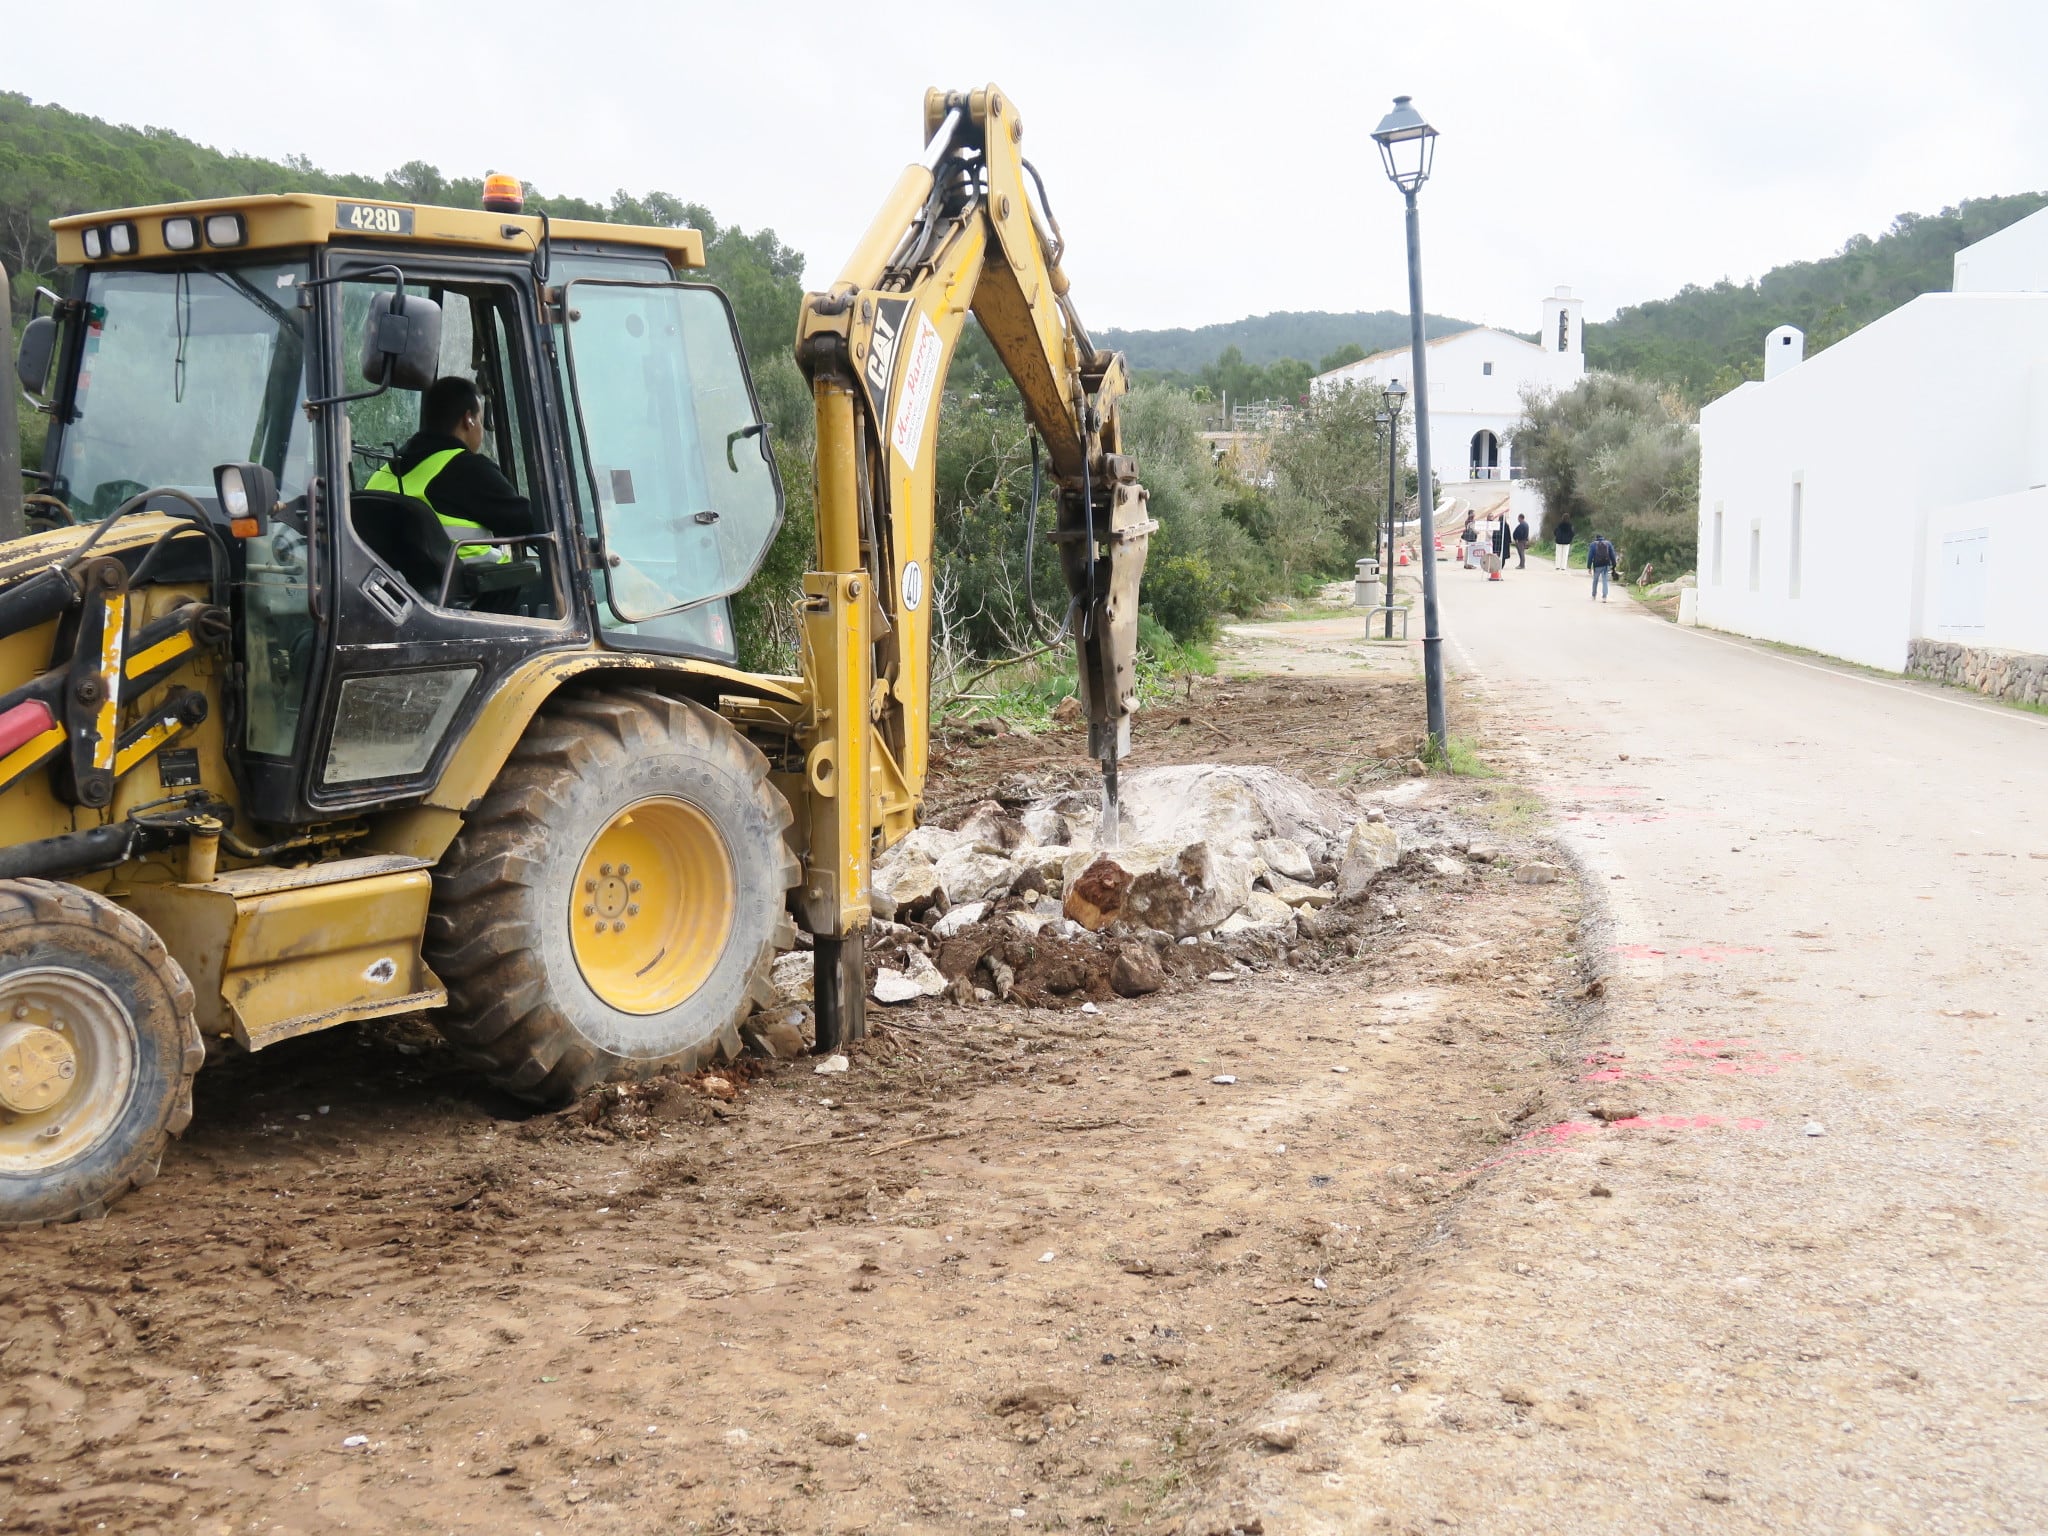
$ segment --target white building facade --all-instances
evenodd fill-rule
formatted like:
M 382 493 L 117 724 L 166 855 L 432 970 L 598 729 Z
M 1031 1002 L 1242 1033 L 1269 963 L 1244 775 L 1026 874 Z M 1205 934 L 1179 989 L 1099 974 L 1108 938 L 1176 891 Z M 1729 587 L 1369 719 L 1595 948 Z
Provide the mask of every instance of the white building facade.
M 1523 389 L 1568 389 L 1585 375 L 1582 303 L 1564 286 L 1542 301 L 1538 343 L 1484 326 L 1426 342 L 1433 470 L 1445 495 L 1463 495 L 1469 500 L 1491 482 L 1520 480 L 1521 468 L 1512 438 L 1522 414 Z M 1413 391 L 1412 353 L 1408 346 L 1384 351 L 1318 376 L 1312 386 L 1319 392 L 1363 384 L 1383 389 L 1397 380 Z M 1414 466 L 1413 438 L 1410 434 L 1409 463 Z
M 1946 672 L 1935 662 L 1960 650 L 2048 654 L 2048 603 L 2032 593 L 2034 556 L 2048 530 L 2048 210 L 1957 254 L 1952 293 L 1923 295 L 1807 360 L 1798 331 L 1783 326 L 1766 340 L 1765 381 L 1745 384 L 1702 410 L 1698 614 L 1705 626 L 1807 648 L 1885 670 Z

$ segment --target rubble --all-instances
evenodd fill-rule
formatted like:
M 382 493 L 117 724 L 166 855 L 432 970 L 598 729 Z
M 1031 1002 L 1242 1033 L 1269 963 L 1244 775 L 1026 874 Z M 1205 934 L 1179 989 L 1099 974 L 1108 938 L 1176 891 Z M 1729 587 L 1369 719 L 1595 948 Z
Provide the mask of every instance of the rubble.
M 1369 806 L 1268 767 L 1181 763 L 1128 773 L 1123 782 L 1118 846 L 1100 847 L 1099 807 L 1093 796 L 1019 773 L 1006 774 L 989 797 L 953 807 L 905 836 L 876 859 L 866 962 L 871 997 L 886 1006 L 946 995 L 961 1004 L 1011 1000 L 1035 1007 L 1079 1007 L 1209 979 L 1234 980 L 1242 967 L 1299 961 L 1299 946 L 1316 943 L 1358 953 L 1361 909 L 1378 880 L 1395 870 L 1466 878 L 1466 864 L 1446 857 L 1443 830 L 1429 819 L 1405 867 L 1403 838 L 1387 818 L 1385 790 Z M 776 961 L 775 990 L 790 1005 L 812 998 L 811 958 L 799 951 Z M 1372 912 L 1383 918 L 1393 909 L 1376 897 Z M 756 1050 L 776 1054 L 764 1034 Z

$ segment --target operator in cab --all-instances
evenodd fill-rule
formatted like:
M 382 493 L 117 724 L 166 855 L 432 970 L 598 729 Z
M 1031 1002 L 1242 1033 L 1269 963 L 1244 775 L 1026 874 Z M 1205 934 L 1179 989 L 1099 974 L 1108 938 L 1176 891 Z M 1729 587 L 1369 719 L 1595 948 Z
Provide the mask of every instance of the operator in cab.
M 535 531 L 529 502 L 482 451 L 485 434 L 482 397 L 473 382 L 458 375 L 438 379 L 422 396 L 420 430 L 405 443 L 392 463 L 379 467 L 365 483 L 364 490 L 400 493 L 429 505 L 457 545 L 460 559 L 509 559 L 504 547 L 458 544 L 467 530 L 507 538 Z

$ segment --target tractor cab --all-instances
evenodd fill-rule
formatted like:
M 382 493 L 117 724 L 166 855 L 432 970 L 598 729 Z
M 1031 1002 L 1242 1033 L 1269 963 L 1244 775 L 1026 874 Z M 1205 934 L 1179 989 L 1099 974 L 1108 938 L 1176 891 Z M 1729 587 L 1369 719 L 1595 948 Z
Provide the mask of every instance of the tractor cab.
M 464 210 L 286 195 L 139 209 L 58 221 L 60 258 L 74 271 L 68 294 L 40 293 L 17 359 L 22 386 L 52 420 L 28 515 L 54 547 L 74 545 L 108 522 L 164 510 L 205 525 L 208 539 L 172 538 L 122 554 L 131 576 L 208 586 L 233 623 L 229 734 L 247 818 L 280 827 L 323 823 L 413 801 L 430 789 L 482 703 L 538 652 L 603 649 L 732 664 L 736 650 L 727 599 L 751 578 L 781 522 L 781 490 L 728 302 L 713 286 L 676 280 L 704 263 L 696 232 L 547 220 L 503 210 Z M 470 380 L 482 402 L 485 454 L 529 509 L 525 532 L 451 531 L 440 510 L 386 473 L 420 429 L 421 392 L 450 375 Z

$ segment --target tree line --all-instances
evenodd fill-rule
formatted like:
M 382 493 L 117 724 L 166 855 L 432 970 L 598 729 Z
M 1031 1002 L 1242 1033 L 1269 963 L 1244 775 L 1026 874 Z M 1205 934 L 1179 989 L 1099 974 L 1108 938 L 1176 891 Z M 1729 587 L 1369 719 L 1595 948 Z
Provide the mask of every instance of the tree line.
M 1612 320 L 1587 325 L 1586 348 L 1589 368 L 1632 375 L 1676 393 L 1696 407 L 1748 380 L 1760 378 L 1764 337 L 1778 325 L 1793 324 L 1806 333 L 1809 356 L 1923 293 L 1949 291 L 1955 252 L 2048 205 L 2048 193 L 2024 193 L 1965 201 L 1931 215 L 1901 213 L 1880 236 L 1855 235 L 1833 256 L 1775 267 L 1753 282 L 1688 286 L 1672 297 L 1620 309 Z

